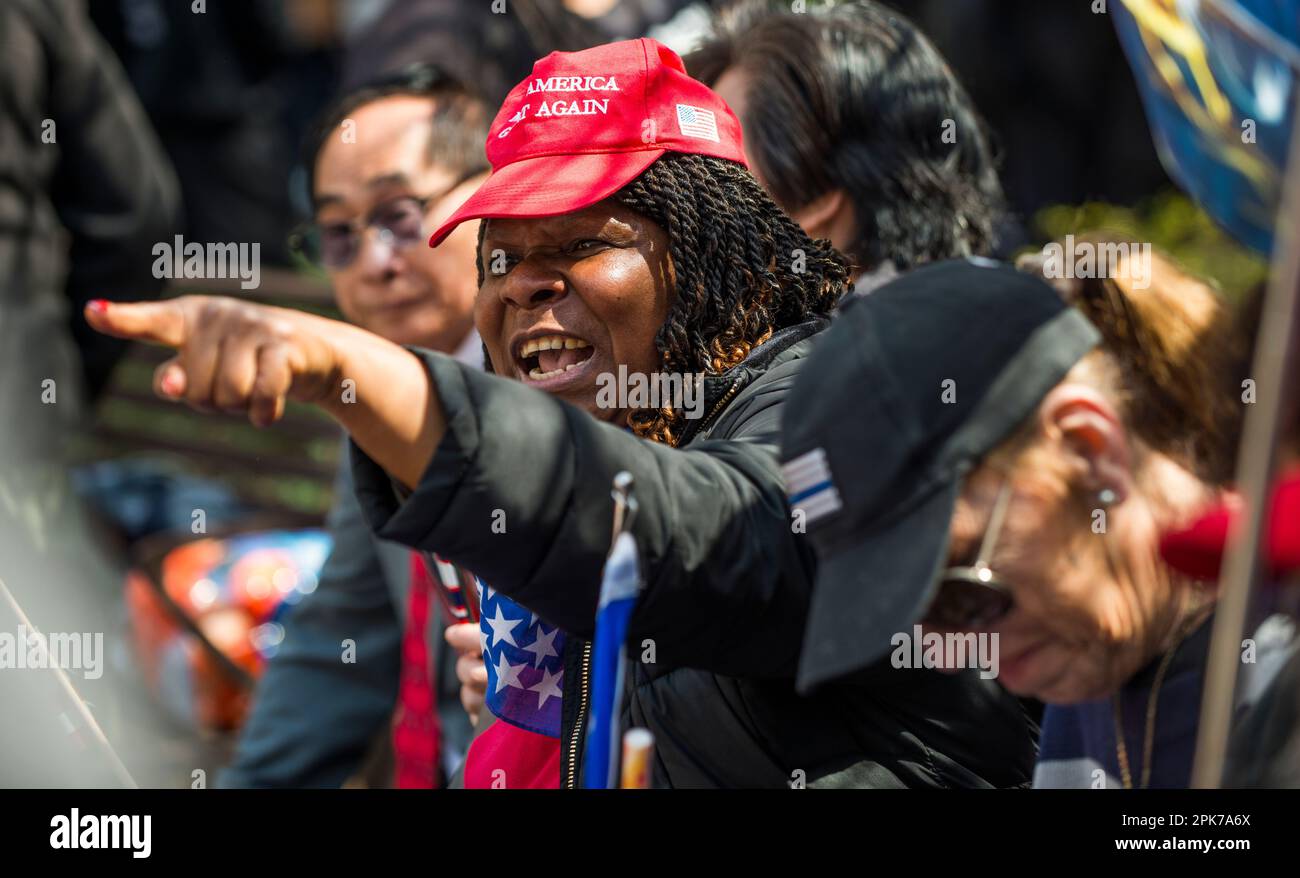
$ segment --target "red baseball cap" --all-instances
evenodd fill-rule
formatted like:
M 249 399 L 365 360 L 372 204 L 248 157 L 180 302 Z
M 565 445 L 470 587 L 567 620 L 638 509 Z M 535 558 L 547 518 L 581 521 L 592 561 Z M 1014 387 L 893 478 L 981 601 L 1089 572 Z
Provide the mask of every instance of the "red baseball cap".
M 436 246 L 458 225 L 466 220 L 493 217 L 525 218 L 561 215 L 595 204 L 630 183 L 667 151 L 711 155 L 745 165 L 740 124 L 726 103 L 708 87 L 687 75 L 680 56 L 653 39 L 640 39 L 609 44 L 578 52 L 553 52 L 535 63 L 532 74 L 509 93 L 491 126 L 485 148 L 493 171 L 480 188 L 432 235 L 429 246 Z
M 1241 513 L 1239 501 L 1235 500 L 1215 506 L 1186 527 L 1163 534 L 1160 550 L 1165 561 L 1175 569 L 1202 580 L 1218 579 L 1229 535 L 1235 533 Z M 1300 468 L 1285 475 L 1274 487 L 1265 528 L 1266 533 L 1263 566 L 1273 578 L 1281 578 L 1300 570 Z

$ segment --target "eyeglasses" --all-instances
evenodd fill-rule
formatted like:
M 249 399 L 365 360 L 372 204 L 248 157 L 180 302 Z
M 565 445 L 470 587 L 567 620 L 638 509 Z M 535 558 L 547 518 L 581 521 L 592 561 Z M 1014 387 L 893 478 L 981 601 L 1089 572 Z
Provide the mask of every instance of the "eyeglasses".
M 937 593 L 923 621 L 925 625 L 952 630 L 971 630 L 986 629 L 1005 617 L 1015 604 L 1008 587 L 998 580 L 989 564 L 1002 528 L 1012 492 L 1010 478 L 1004 478 L 984 532 L 977 557 L 971 565 L 949 567 L 943 571 Z
M 400 249 L 426 242 L 425 218 L 431 207 L 483 171 L 477 168 L 466 173 L 440 192 L 425 197 L 401 196 L 376 205 L 365 217 L 347 222 L 306 222 L 290 235 L 289 244 L 292 251 L 311 262 L 332 270 L 342 270 L 354 261 L 359 252 L 363 233 L 368 229 L 375 229 L 381 242 L 389 246 Z

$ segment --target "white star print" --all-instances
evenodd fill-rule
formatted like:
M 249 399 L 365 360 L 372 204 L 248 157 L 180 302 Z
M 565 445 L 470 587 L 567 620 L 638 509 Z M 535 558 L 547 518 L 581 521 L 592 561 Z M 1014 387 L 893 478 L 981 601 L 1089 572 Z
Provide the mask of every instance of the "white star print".
M 518 647 L 512 632 L 514 627 L 521 624 L 524 620 L 509 620 L 503 616 L 499 603 L 495 609 L 496 614 L 495 618 L 485 620 L 492 629 L 492 644 L 493 648 L 502 640 L 512 646 Z
M 523 689 L 518 677 L 519 671 L 524 668 L 526 664 L 511 665 L 502 652 L 496 669 L 497 677 L 495 692 L 498 693 L 507 685 Z
M 562 692 L 558 684 L 563 674 L 563 670 L 553 674 L 548 670 L 543 670 L 543 678 L 532 686 L 528 687 L 528 691 L 538 691 L 539 701 L 538 708 L 542 708 L 550 697 L 562 697 Z
M 544 629 L 540 624 L 537 628 L 538 633 L 534 642 L 521 649 L 535 653 L 534 667 L 538 669 L 546 658 L 559 656 L 553 644 L 559 630 L 558 628 L 553 629 L 549 634 L 545 633 Z

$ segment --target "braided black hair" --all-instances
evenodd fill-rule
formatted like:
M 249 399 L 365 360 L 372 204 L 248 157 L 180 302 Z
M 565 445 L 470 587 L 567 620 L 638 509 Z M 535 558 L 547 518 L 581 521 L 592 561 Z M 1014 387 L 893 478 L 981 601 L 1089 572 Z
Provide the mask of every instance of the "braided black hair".
M 751 350 L 779 329 L 830 314 L 851 285 L 848 261 L 825 240 L 813 241 L 774 201 L 743 166 L 720 158 L 669 152 L 611 198 L 659 224 L 666 232 L 675 280 L 675 298 L 655 340 L 664 372 L 720 374 L 743 360 Z M 673 445 L 678 440 L 686 418 L 681 410 L 665 407 L 632 411 L 628 425 L 640 436 Z M 479 229 L 479 284 L 483 282 L 482 244 L 485 222 Z

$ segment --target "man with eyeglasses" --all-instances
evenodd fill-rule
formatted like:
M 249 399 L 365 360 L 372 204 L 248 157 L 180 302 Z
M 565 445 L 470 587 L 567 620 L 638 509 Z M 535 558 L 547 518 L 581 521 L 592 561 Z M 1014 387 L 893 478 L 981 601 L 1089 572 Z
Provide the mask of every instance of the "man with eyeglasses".
M 376 741 L 392 733 L 397 787 L 434 787 L 452 777 L 472 734 L 457 676 L 458 651 L 461 674 L 482 674 L 476 626 L 465 626 L 472 649 L 452 649 L 444 639 L 445 621 L 429 569 L 409 549 L 374 538 L 357 505 L 345 456 L 328 523 L 335 544 L 316 590 L 298 605 L 287 622 L 285 642 L 261 680 L 233 762 L 221 778 L 221 785 L 237 787 L 337 787 L 358 773 Z M 309 169 L 314 218 L 291 237 L 293 251 L 327 271 L 341 311 L 350 321 L 398 343 L 430 347 L 481 367 L 483 352 L 471 318 L 476 291 L 475 228 L 466 224 L 442 248 L 428 248 L 427 237 L 476 189 L 489 170 L 483 148 L 491 113 L 482 100 L 432 67 L 417 66 L 392 79 L 347 94 L 327 110 L 305 147 L 304 164 Z

